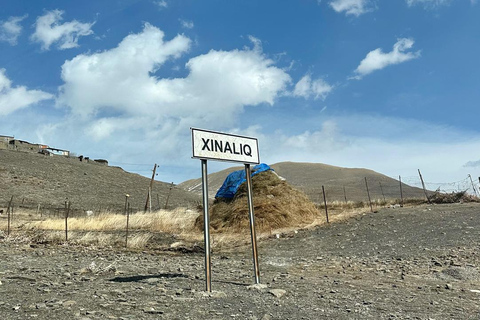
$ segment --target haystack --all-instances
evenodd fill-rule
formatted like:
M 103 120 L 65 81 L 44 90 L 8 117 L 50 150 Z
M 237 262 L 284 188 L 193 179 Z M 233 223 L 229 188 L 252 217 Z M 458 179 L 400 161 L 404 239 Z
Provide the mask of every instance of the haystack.
M 285 181 L 280 178 L 272 171 L 267 171 L 257 174 L 252 179 L 253 191 L 253 201 L 256 227 L 257 231 L 269 231 L 275 229 L 302 226 L 311 223 L 316 218 L 321 216 L 320 212 L 304 193 L 292 187 Z M 229 200 L 223 199 L 216 199 L 214 203 L 210 208 L 210 225 L 213 230 L 218 232 L 222 232 L 226 231 L 233 232 L 241 231 L 249 229 L 249 217 L 247 197 L 246 183 L 243 183 L 239 188 L 233 199 Z M 199 229 L 203 229 L 203 215 L 199 215 L 194 225 Z

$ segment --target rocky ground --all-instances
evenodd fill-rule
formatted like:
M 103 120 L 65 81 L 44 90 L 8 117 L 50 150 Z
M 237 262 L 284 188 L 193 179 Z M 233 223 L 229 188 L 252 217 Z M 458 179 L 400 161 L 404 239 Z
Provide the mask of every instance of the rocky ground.
M 0 240 L 0 314 L 2 319 L 272 319 L 480 319 L 480 204 L 455 204 L 388 209 L 315 229 L 276 237 L 259 243 L 259 255 L 262 286 L 251 286 L 254 281 L 250 247 L 243 247 L 212 253 L 212 293 L 205 293 L 203 254 L 162 251 L 134 251 L 117 248 L 74 247 L 70 245 L 32 244 L 6 239 Z

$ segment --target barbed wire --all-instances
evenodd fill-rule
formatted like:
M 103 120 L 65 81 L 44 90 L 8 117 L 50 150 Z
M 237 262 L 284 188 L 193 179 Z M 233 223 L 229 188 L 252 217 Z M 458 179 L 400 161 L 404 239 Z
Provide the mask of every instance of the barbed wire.
M 427 190 L 437 191 L 445 193 L 460 192 L 466 192 L 473 195 L 479 195 L 480 188 L 480 184 L 477 182 L 472 180 L 467 176 L 466 178 L 453 182 L 436 182 L 424 181 L 425 186 Z M 403 181 L 401 182 L 413 187 L 423 188 L 421 181 L 419 176 L 402 176 L 401 179 Z M 398 177 L 391 177 L 397 180 L 398 180 Z

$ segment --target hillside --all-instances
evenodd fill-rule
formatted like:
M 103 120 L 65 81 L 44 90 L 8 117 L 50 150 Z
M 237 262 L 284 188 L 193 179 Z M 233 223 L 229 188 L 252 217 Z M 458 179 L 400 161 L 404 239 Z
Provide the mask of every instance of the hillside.
M 38 204 L 51 211 L 63 207 L 66 197 L 70 201 L 73 209 L 77 212 L 88 210 L 96 211 L 106 209 L 119 212 L 123 212 L 125 204 L 125 194 L 130 194 L 129 201 L 133 211 L 144 210 L 150 179 L 136 174 L 129 173 L 118 167 L 113 167 L 91 162 L 82 162 L 77 158 L 71 158 L 63 156 L 49 156 L 40 154 L 6 150 L 0 150 L 0 208 L 5 207 L 12 195 L 16 207 L 23 205 L 24 207 L 37 208 Z M 171 191 L 168 203 L 169 208 L 180 206 L 187 207 L 196 205 L 200 200 L 199 196 L 174 186 Z M 155 181 L 152 189 L 152 209 L 164 208 L 170 189 L 170 183 Z
M 354 168 L 345 168 L 317 163 L 305 163 L 281 162 L 270 166 L 279 174 L 286 179 L 289 184 L 305 192 L 313 202 L 323 202 L 322 187 L 324 184 L 328 201 L 344 201 L 344 187 L 348 201 L 364 201 L 368 200 L 365 183 L 365 177 L 367 178 L 370 194 L 372 199 L 383 199 L 383 193 L 386 199 L 395 199 L 400 198 L 400 191 L 399 182 L 396 180 L 371 170 Z M 230 172 L 243 169 L 243 167 L 233 167 L 215 173 L 209 174 L 209 196 L 213 198 L 226 177 Z M 180 188 L 200 194 L 202 193 L 201 178 L 186 181 L 178 185 Z M 402 185 L 404 197 L 413 198 L 420 198 L 424 197 L 423 190 L 403 184 Z

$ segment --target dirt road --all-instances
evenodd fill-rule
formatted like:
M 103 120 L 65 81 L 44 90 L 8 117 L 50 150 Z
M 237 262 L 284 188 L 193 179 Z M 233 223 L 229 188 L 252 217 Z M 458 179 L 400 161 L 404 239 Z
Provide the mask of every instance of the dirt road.
M 138 252 L 109 248 L 85 248 L 62 245 L 31 244 L 0 240 L 0 316 L 4 319 L 264 319 L 480 319 L 480 204 L 455 204 L 381 210 L 377 213 L 363 215 L 347 221 L 264 241 L 259 244 L 261 281 L 267 287 L 253 286 L 253 270 L 249 246 L 212 254 L 212 294 L 204 293 L 203 253 L 185 254 L 166 252 Z

